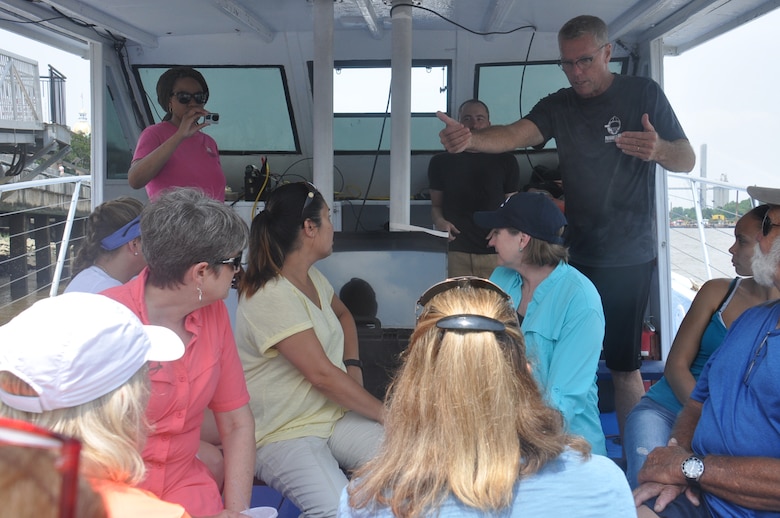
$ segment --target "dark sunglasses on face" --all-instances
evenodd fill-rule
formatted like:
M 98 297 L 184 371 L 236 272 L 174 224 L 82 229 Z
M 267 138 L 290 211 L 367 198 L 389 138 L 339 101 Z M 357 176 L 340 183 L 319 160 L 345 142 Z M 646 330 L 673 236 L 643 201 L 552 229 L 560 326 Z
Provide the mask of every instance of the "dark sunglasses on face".
M 200 92 L 194 93 L 179 91 L 171 94 L 172 97 L 176 97 L 177 101 L 181 104 L 185 105 L 189 104 L 193 98 L 197 104 L 202 105 L 206 104 L 209 98 L 208 93 Z
M 773 223 L 769 216 L 769 212 L 767 212 L 764 217 L 762 223 L 762 232 L 763 236 L 767 236 L 771 231 L 772 227 L 776 227 L 780 226 L 780 224 Z
M 241 263 L 242 255 L 238 255 L 237 257 L 231 258 L 216 261 L 215 264 L 226 265 L 232 265 L 235 273 L 239 271 L 241 267 Z

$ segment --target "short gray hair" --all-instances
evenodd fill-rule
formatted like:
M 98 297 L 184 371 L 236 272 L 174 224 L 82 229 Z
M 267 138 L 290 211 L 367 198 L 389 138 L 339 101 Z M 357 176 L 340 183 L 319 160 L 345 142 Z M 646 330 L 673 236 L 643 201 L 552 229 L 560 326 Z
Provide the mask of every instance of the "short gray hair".
M 165 192 L 156 200 L 145 206 L 141 216 L 142 249 L 149 267 L 149 283 L 163 289 L 181 284 L 189 267 L 199 262 L 208 262 L 212 264 L 231 257 L 245 248 L 248 240 L 248 228 L 244 221 L 230 208 L 224 204 L 208 197 L 200 190 L 188 188 L 176 188 Z
M 608 28 L 605 22 L 598 17 L 586 15 L 582 15 L 574 18 L 565 23 L 559 31 L 558 36 L 558 40 L 572 40 L 587 35 L 592 35 L 598 44 L 605 44 L 609 42 Z

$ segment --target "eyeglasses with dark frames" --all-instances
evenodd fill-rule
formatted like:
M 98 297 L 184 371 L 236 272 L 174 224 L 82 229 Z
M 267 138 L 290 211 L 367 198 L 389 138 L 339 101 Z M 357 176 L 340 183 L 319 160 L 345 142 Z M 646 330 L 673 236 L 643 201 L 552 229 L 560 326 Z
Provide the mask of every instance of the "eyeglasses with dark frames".
M 178 92 L 173 92 L 170 97 L 175 97 L 180 104 L 185 105 L 189 104 L 193 98 L 197 104 L 201 105 L 205 105 L 209 98 L 209 94 L 204 92 L 189 93 L 189 92 L 180 91 Z
M 0 418 L 0 444 L 4 444 L 25 447 L 38 448 L 55 451 L 57 455 L 56 467 L 62 475 L 62 480 L 59 504 L 59 518 L 74 518 L 75 514 L 78 489 L 79 459 L 82 444 L 79 440 L 55 433 L 25 421 L 16 420 L 5 418 Z
M 310 182 L 306 181 L 307 182 L 302 182 L 307 186 L 308 192 L 303 205 L 301 212 L 301 219 L 305 220 L 304 215 L 305 212 L 314 199 L 317 192 L 319 192 L 316 186 Z
M 596 56 L 608 43 L 605 43 L 598 48 L 592 55 L 582 57 L 576 60 L 560 60 L 558 63 L 559 67 L 565 72 L 569 72 L 573 71 L 575 67 L 583 71 L 588 69 L 591 67 Z
M 233 265 L 234 272 L 238 272 L 241 268 L 242 253 L 239 255 L 233 258 L 229 258 L 221 260 L 215 261 L 214 264 L 225 265 Z
M 768 210 L 762 221 L 762 232 L 763 236 L 768 236 L 772 229 L 772 227 L 780 227 L 780 224 L 775 223 L 770 219 Z

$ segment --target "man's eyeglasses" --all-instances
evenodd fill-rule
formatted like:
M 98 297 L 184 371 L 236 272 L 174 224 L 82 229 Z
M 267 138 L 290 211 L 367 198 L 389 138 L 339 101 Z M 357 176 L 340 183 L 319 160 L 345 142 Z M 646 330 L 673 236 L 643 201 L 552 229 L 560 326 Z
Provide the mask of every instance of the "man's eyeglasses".
M 306 186 L 308 190 L 307 197 L 305 198 L 303 206 L 301 212 L 301 219 L 305 219 L 304 214 L 306 210 L 312 202 L 318 190 L 316 186 L 310 182 L 306 181 L 307 182 L 303 182 Z
M 417 318 L 421 315 L 423 308 L 436 296 L 452 289 L 470 287 L 476 289 L 485 289 L 500 295 L 506 302 L 510 299 L 509 295 L 498 286 L 490 281 L 479 277 L 463 276 L 448 279 L 435 284 L 425 291 L 417 301 L 415 314 Z M 444 330 L 502 332 L 506 329 L 503 323 L 486 316 L 471 314 L 459 314 L 441 318 L 437 323 L 437 327 Z
M 232 265 L 235 273 L 239 271 L 241 267 L 241 263 L 242 255 L 240 254 L 235 257 L 216 261 L 214 264 L 227 265 Z
M 208 93 L 202 92 L 192 93 L 180 91 L 171 94 L 172 97 L 176 97 L 177 101 L 181 104 L 185 105 L 189 104 L 193 98 L 197 104 L 202 105 L 206 104 L 209 97 Z
M 79 440 L 61 435 L 42 428 L 25 421 L 0 418 L 0 444 L 43 449 L 55 451 L 57 455 L 56 467 L 62 475 L 62 480 L 59 504 L 59 518 L 74 518 L 75 514 L 78 489 L 79 457 L 81 448 L 81 444 Z
M 762 224 L 762 232 L 763 236 L 767 236 L 771 231 L 773 227 L 780 227 L 780 224 L 773 223 L 769 216 L 769 212 L 768 210 L 763 219 Z
M 609 43 L 605 43 L 596 50 L 593 55 L 582 57 L 574 61 L 568 60 L 560 60 L 558 63 L 559 67 L 565 72 L 569 72 L 573 71 L 575 67 L 583 71 L 588 69 L 592 66 L 595 56 Z

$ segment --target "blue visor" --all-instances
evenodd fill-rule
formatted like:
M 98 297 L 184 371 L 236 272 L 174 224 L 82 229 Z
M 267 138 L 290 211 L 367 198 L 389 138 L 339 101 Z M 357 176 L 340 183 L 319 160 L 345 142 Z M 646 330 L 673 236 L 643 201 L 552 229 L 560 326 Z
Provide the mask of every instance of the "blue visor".
M 101 248 L 108 251 L 114 250 L 140 236 L 140 214 L 123 226 L 102 240 L 101 241 Z

